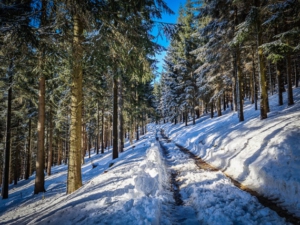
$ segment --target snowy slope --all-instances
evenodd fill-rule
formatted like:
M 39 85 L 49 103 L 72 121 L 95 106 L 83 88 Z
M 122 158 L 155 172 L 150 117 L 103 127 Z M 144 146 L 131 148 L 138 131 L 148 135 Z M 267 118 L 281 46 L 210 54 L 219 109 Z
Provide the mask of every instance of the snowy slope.
M 168 178 L 161 155 L 158 144 L 155 140 L 154 130 L 142 138 L 135 146 L 134 150 L 130 147 L 126 147 L 126 152 L 122 153 L 118 159 L 111 160 L 111 153 L 107 153 L 99 156 L 93 155 L 92 159 L 87 159 L 88 162 L 82 168 L 84 186 L 70 195 L 65 195 L 66 187 L 66 166 L 54 167 L 53 171 L 54 175 L 46 178 L 46 187 L 47 191 L 45 194 L 33 195 L 33 187 L 34 181 L 32 176 L 30 181 L 22 181 L 15 187 L 11 186 L 9 199 L 0 201 L 0 224 L 158 224 L 162 221 L 168 225 L 168 220 L 161 217 L 161 206 L 163 202 L 167 203 L 173 201 L 172 196 L 168 190 Z M 99 164 L 96 168 L 92 169 L 91 162 Z M 113 166 L 109 167 L 112 162 Z
M 169 124 L 160 125 L 161 127 L 169 137 L 177 143 L 187 148 L 211 164 L 221 169 L 245 185 L 270 198 L 275 199 L 284 207 L 293 213 L 300 217 L 300 112 L 300 88 L 294 89 L 295 104 L 291 106 L 284 105 L 278 107 L 276 94 L 269 98 L 271 112 L 268 114 L 268 118 L 260 121 L 259 110 L 255 111 L 253 105 L 249 104 L 245 107 L 245 122 L 238 122 L 237 113 L 228 111 L 223 116 L 211 119 L 207 116 L 200 118 L 195 125 L 190 125 L 186 127 L 182 124 L 175 125 Z M 286 99 L 286 93 L 284 93 L 284 99 Z
M 268 119 L 263 121 L 259 121 L 259 113 L 252 110 L 250 105 L 245 108 L 245 115 L 246 121 L 242 123 L 237 122 L 236 114 L 230 112 L 219 118 L 201 117 L 195 126 L 184 127 L 180 125 L 165 124 L 156 126 L 150 124 L 148 134 L 135 143 L 135 148 L 128 146 L 118 159 L 112 160 L 111 151 L 101 155 L 93 154 L 91 158 L 86 158 L 86 164 L 82 166 L 83 187 L 70 195 L 66 195 L 66 165 L 53 167 L 53 175 L 46 177 L 46 185 L 47 192 L 43 194 L 33 195 L 34 175 L 27 181 L 21 181 L 15 186 L 11 185 L 8 199 L 0 201 L 0 224 L 135 224 L 207 224 L 211 225 L 232 224 L 287 224 L 285 220 L 269 209 L 260 205 L 256 199 L 248 194 L 234 187 L 230 180 L 220 172 L 199 171 L 192 160 L 178 151 L 174 144 L 165 144 L 170 152 L 168 159 L 164 159 L 161 148 L 156 140 L 156 132 L 162 128 L 177 142 L 191 149 L 192 151 L 249 186 L 270 197 L 278 198 L 280 202 L 292 212 L 299 215 L 299 149 L 300 89 L 296 89 L 296 104 L 290 107 L 284 106 L 276 107 L 275 97 L 271 97 L 271 112 Z M 177 170 L 179 186 L 183 204 L 176 206 L 170 184 L 170 170 Z M 92 163 L 99 165 L 92 169 Z

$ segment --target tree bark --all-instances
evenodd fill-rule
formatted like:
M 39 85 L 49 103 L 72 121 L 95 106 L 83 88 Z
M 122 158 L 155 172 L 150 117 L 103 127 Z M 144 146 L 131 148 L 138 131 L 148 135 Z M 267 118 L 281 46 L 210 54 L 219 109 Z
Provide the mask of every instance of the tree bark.
M 104 123 L 104 105 L 102 108 L 101 123 L 102 121 L 101 126 L 102 128 L 101 129 L 102 133 L 101 138 L 101 154 L 104 154 L 104 135 L 105 133 L 104 126 L 105 128 Z
M 252 73 L 253 89 L 253 95 L 255 107 L 255 110 L 259 109 L 258 108 L 257 102 L 258 98 L 257 93 L 256 76 L 255 71 L 254 51 L 253 50 L 252 61 Z
M 45 136 L 45 77 L 43 74 L 39 79 L 39 93 L 38 114 L 38 125 L 37 129 L 38 135 L 37 154 L 36 163 L 36 172 L 35 183 L 34 194 L 37 194 L 41 192 L 45 192 L 44 183 L 45 156 L 44 144 Z
M 265 63 L 263 57 L 263 50 L 259 47 L 263 44 L 262 40 L 261 21 L 259 18 L 256 23 L 257 33 L 257 44 L 258 64 L 259 68 L 260 84 L 261 93 L 260 110 L 260 118 L 262 119 L 266 119 L 267 117 L 268 108 L 268 104 L 267 97 L 268 99 L 267 86 L 267 82 L 265 68 L 266 70 Z M 260 0 L 256 0 L 255 2 L 257 7 L 260 7 Z
M 240 52 L 239 47 L 237 50 L 236 56 L 236 60 L 237 66 L 236 64 L 237 72 L 237 80 L 238 78 L 237 86 L 237 90 L 238 108 L 239 122 L 244 121 L 243 103 L 243 93 L 242 80 L 243 78 L 240 63 L 241 65 Z
M 45 192 L 44 183 L 45 155 L 44 145 L 45 133 L 45 75 L 43 74 L 44 58 L 44 50 L 40 48 L 39 65 L 41 72 L 41 74 L 39 78 L 39 87 L 38 110 L 38 126 L 37 130 L 38 134 L 37 155 L 36 162 L 36 174 L 35 181 L 34 194 L 38 194 L 40 192 Z M 46 24 L 46 12 L 47 2 L 46 0 L 42 0 L 41 28 L 42 26 L 43 28 Z
M 298 84 L 299 78 L 298 80 L 297 69 L 296 59 L 294 63 L 295 77 L 295 87 L 297 88 L 299 86 Z
M 4 160 L 4 165 L 2 183 L 2 187 L 1 191 L 2 199 L 7 199 L 8 197 L 9 177 L 9 171 L 10 156 L 11 136 L 11 117 L 12 109 L 11 111 L 12 101 L 12 84 L 13 78 L 12 73 L 13 63 L 12 61 L 8 69 L 9 81 L 8 97 L 7 104 L 7 116 L 6 135 L 5 149 Z
M 61 137 L 60 136 L 60 132 L 58 135 L 58 151 L 57 155 L 58 153 L 57 158 L 57 165 L 61 165 L 62 159 L 62 146 L 63 142 Z
M 218 97 L 217 102 L 217 109 L 218 117 L 221 116 L 222 116 L 222 112 L 221 101 L 221 97 L 222 96 Z
M 82 96 L 82 120 L 81 118 L 82 122 L 82 133 L 81 138 L 82 136 L 81 147 L 81 162 L 82 166 L 85 162 L 84 158 L 86 153 L 87 145 L 87 138 L 85 119 L 84 102 L 84 96 Z
M 118 158 L 118 84 L 117 79 L 115 76 L 113 79 L 113 137 L 112 135 L 113 143 L 113 150 L 112 159 Z
M 291 56 L 289 53 L 286 58 L 287 68 L 287 76 L 288 92 L 288 105 L 292 105 L 294 104 L 293 95 L 292 81 L 291 64 Z
M 123 152 L 124 144 L 124 136 L 123 119 L 123 93 L 122 80 L 120 77 L 118 80 L 119 89 L 118 87 L 119 94 L 118 92 L 118 125 L 118 140 L 119 138 L 118 145 L 118 150 L 119 152 Z
M 214 111 L 213 102 L 212 100 L 210 105 L 211 107 L 211 112 L 210 110 L 211 116 L 212 119 L 214 116 Z
M 28 126 L 28 131 L 27 146 L 26 163 L 25 176 L 25 180 L 29 179 L 30 173 L 31 157 L 31 140 L 32 124 L 32 120 L 30 116 Z
M 15 145 L 14 158 L 13 170 L 14 172 L 14 185 L 18 185 L 17 184 L 19 178 L 20 172 L 19 172 L 21 168 L 20 167 L 20 146 L 18 143 L 16 147 Z M 20 120 L 18 120 L 17 125 L 16 135 L 17 137 L 17 142 L 21 141 L 20 140 L 18 134 L 19 136 L 19 132 Z
M 73 17 L 73 29 L 74 33 L 73 42 L 73 53 L 72 51 L 73 63 L 72 79 L 71 88 L 71 114 L 70 137 L 70 146 L 68 168 L 67 193 L 69 194 L 75 191 L 82 186 L 81 167 L 81 134 L 82 100 L 82 66 L 83 50 L 82 45 L 83 25 L 79 14 L 75 14 Z
M 97 101 L 97 125 L 96 136 L 97 134 L 96 139 L 96 144 L 95 146 L 96 150 L 96 154 L 99 154 L 100 136 L 100 116 L 99 101 Z
M 49 124 L 50 128 L 49 133 L 49 142 L 48 157 L 47 174 L 49 177 L 51 174 L 51 169 L 53 161 L 53 144 L 52 146 L 53 140 L 53 130 L 52 113 L 52 108 L 50 105 L 49 116 Z

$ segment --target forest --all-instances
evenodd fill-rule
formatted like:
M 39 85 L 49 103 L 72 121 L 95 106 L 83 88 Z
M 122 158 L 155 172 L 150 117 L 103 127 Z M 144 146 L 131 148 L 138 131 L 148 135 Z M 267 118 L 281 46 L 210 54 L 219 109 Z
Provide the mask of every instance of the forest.
M 293 94 L 293 86 L 298 87 L 299 79 L 299 1 L 265 1 L 261 0 L 249 1 L 191 1 L 187 0 L 185 6 L 180 8 L 178 22 L 180 28 L 175 34 L 167 51 L 164 70 L 160 82 L 155 84 L 154 91 L 157 100 L 157 112 L 161 118 L 174 122 L 188 122 L 190 117 L 195 125 L 195 119 L 204 113 L 210 113 L 213 118 L 215 110 L 220 117 L 227 107 L 238 112 L 239 121 L 245 121 L 243 110 L 244 103 L 247 99 L 259 109 L 261 119 L 266 119 L 269 110 L 268 96 L 278 94 L 278 106 L 286 102 L 290 105 L 294 105 Z M 285 90 L 288 94 L 288 99 L 283 99 L 282 94 Z
M 255 105 L 255 110 L 260 110 L 260 120 L 267 119 L 270 111 L 268 98 L 272 95 L 278 95 L 278 105 L 294 105 L 293 87 L 298 87 L 300 70 L 299 45 L 300 5 L 299 0 L 226 0 L 206 0 L 200 1 L 188 0 L 181 7 L 176 25 L 158 21 L 164 13 L 170 14 L 174 13 L 163 0 L 140 0 L 134 1 L 100 0 L 93 1 L 67 0 L 4 0 L 0 5 L 0 168 L 1 195 L 4 200 L 9 197 L 8 185 L 28 178 L 35 173 L 34 194 L 45 192 L 45 173 L 51 176 L 51 166 L 64 164 L 68 164 L 67 193 L 72 193 L 82 186 L 81 166 L 85 163 L 84 158 L 94 148 L 97 154 L 103 154 L 108 148 L 112 147 L 112 158 L 116 160 L 123 151 L 125 139 L 131 143 L 147 132 L 147 123 L 184 123 L 187 127 L 189 120 L 193 123 L 204 114 L 220 117 L 225 110 L 237 111 L 239 122 L 247 120 L 244 114 L 244 105 L 247 100 Z M 151 32 L 156 26 L 161 35 L 166 35 L 170 40 L 159 81 L 154 81 L 157 68 L 155 54 L 166 50 L 156 42 L 157 38 Z M 283 98 L 283 92 L 287 92 L 287 99 Z

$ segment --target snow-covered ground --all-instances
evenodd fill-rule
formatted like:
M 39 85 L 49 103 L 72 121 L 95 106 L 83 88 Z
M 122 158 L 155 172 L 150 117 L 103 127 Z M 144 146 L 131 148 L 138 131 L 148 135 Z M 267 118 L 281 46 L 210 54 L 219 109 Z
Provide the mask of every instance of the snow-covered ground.
M 185 127 L 181 125 L 163 124 L 155 126 L 154 124 L 149 125 L 148 134 L 135 143 L 135 147 L 127 146 L 118 159 L 112 160 L 111 151 L 101 155 L 92 154 L 91 158 L 86 158 L 86 163 L 82 168 L 83 185 L 78 191 L 66 196 L 66 165 L 53 167 L 53 175 L 46 177 L 46 194 L 33 195 L 34 181 L 34 175 L 27 181 L 20 181 L 17 186 L 11 185 L 8 199 L 0 200 L 0 224 L 136 224 L 210 224 L 214 225 L 223 224 L 286 224 L 285 220 L 269 209 L 262 206 L 255 198 L 233 186 L 229 179 L 220 172 L 199 170 L 193 161 L 180 151 L 171 143 L 163 143 L 169 152 L 168 157 L 164 158 L 161 147 L 156 140 L 157 133 L 162 127 L 172 139 L 188 148 L 212 164 L 221 168 L 250 187 L 270 197 L 277 198 L 289 211 L 299 215 L 300 202 L 299 174 L 300 158 L 300 128 L 299 124 L 300 114 L 300 89 L 295 89 L 295 105 L 290 107 L 286 106 L 276 107 L 275 97 L 270 97 L 271 111 L 268 119 L 261 121 L 259 117 L 259 112 L 252 110 L 251 104 L 245 108 L 245 122 L 237 123 L 236 113 L 228 112 L 222 117 L 211 119 L 205 116 L 199 119 L 196 125 Z M 171 171 L 178 173 L 177 179 L 183 204 L 176 205 L 171 188 Z M 92 163 L 99 165 L 93 169 Z
M 276 94 L 269 98 L 270 106 L 270 112 L 266 120 L 260 120 L 259 110 L 255 111 L 253 105 L 249 104 L 245 107 L 245 122 L 238 122 L 237 114 L 229 111 L 220 117 L 211 119 L 208 115 L 201 118 L 197 121 L 196 125 L 190 125 L 186 127 L 182 124 L 174 125 L 168 123 L 160 126 L 164 130 L 166 135 L 177 143 L 189 149 L 195 154 L 216 167 L 221 169 L 240 182 L 269 198 L 274 199 L 290 212 L 300 217 L 300 108 L 300 88 L 293 89 L 295 104 L 291 106 L 287 106 L 286 102 L 283 106 L 278 106 Z M 284 93 L 284 99 L 288 98 Z
M 168 160 L 172 166 L 169 168 L 179 173 L 177 179 L 179 183 L 180 193 L 185 206 L 190 206 L 195 209 L 198 221 L 196 224 L 208 225 L 213 224 L 237 224 L 241 225 L 258 224 L 285 224 L 285 220 L 281 218 L 273 211 L 261 205 L 256 198 L 234 186 L 230 180 L 221 171 L 208 171 L 198 168 L 193 159 L 190 159 L 188 155 L 183 153 L 176 147 L 174 143 L 165 143 L 164 146 L 169 149 Z M 189 225 L 193 223 L 185 223 Z
M 9 199 L 4 200 L 0 200 L 0 224 L 158 224 L 162 221 L 168 222 L 167 218 L 161 218 L 161 208 L 162 202 L 173 202 L 172 196 L 168 188 L 168 177 L 161 155 L 158 142 L 155 141 L 155 130 L 142 137 L 144 138 L 135 144 L 135 148 L 127 147 L 125 152 L 121 154 L 118 159 L 111 160 L 111 152 L 104 155 L 93 155 L 82 168 L 83 180 L 84 186 L 70 195 L 66 195 L 66 166 L 53 167 L 53 175 L 46 177 L 46 186 L 47 192 L 44 194 L 33 195 L 34 176 L 28 181 L 22 181 L 16 186 L 10 186 Z M 92 169 L 92 162 L 98 164 L 97 168 Z M 115 163 L 110 167 L 108 166 L 112 163 Z

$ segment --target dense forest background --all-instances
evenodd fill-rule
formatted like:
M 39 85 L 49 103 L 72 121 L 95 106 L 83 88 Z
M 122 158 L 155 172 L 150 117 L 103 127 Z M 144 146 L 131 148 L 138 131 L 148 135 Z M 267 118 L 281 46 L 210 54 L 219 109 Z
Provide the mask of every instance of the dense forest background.
M 11 1 L 7 0 L 0 4 L 0 170 L 0 183 L 2 183 L 2 198 L 8 198 L 8 184 L 16 183 L 21 179 L 26 179 L 35 172 L 35 193 L 44 192 L 44 170 L 51 176 L 51 166 L 68 162 L 68 194 L 82 186 L 80 167 L 84 162 L 83 156 L 93 148 L 97 154 L 102 153 L 109 147 L 113 147 L 113 158 L 117 158 L 119 153 L 123 151 L 125 137 L 131 142 L 146 132 L 146 124 L 151 121 L 162 122 L 184 122 L 187 126 L 189 120 L 193 122 L 204 113 L 221 116 L 223 111 L 229 109 L 238 111 L 239 121 L 244 121 L 243 108 L 245 101 L 250 100 L 260 111 L 261 119 L 266 119 L 269 111 L 268 95 L 277 94 L 279 106 L 286 101 L 289 105 L 293 105 L 293 86 L 298 86 L 299 76 L 299 44 L 300 4 L 298 0 L 276 1 L 253 0 L 249 1 L 230 0 L 196 1 L 189 0 L 181 7 L 176 25 L 155 22 L 163 13 L 173 13 L 163 0 L 129 1 L 105 0 L 101 1 L 60 0 L 25 0 Z M 156 38 L 150 33 L 155 26 L 159 26 L 159 32 L 164 32 L 172 40 L 167 52 L 164 69 L 159 82 L 153 83 L 156 66 L 155 54 L 165 49 L 155 43 Z M 289 98 L 283 99 L 282 94 L 286 90 Z

